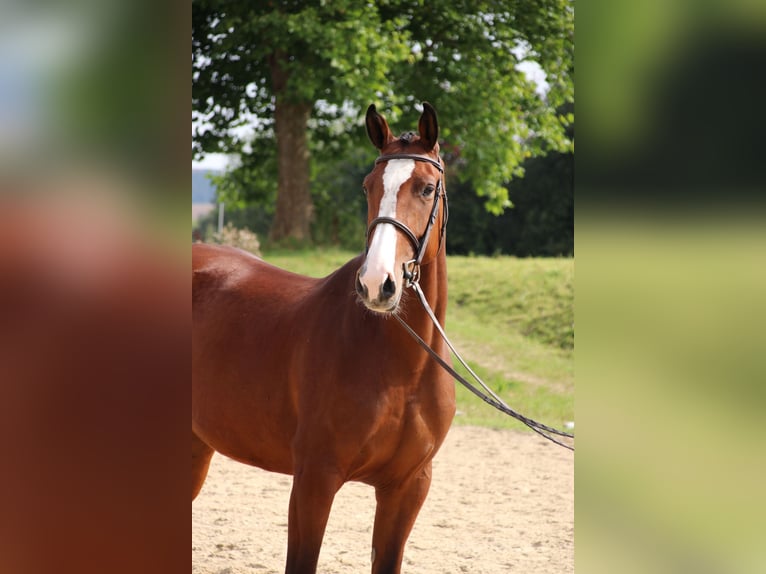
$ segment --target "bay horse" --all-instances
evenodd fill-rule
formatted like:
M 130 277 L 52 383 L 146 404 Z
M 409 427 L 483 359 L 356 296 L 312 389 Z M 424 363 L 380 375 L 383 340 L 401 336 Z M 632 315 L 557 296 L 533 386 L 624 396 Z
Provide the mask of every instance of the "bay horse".
M 323 537 L 335 494 L 346 481 L 358 481 L 373 486 L 377 502 L 372 539 L 372 574 L 400 573 L 405 544 L 431 484 L 432 459 L 442 444 L 455 414 L 455 387 L 451 377 L 416 344 L 392 315 L 399 314 L 446 362 L 450 360 L 448 350 L 416 298 L 404 290 L 410 281 L 418 281 L 442 325 L 447 303 L 445 236 L 447 204 L 438 140 L 439 129 L 435 109 L 424 102 L 417 132 L 394 137 L 385 119 L 372 104 L 366 112 L 366 132 L 380 154 L 363 184 L 368 204 L 367 250 L 322 280 L 287 272 L 233 247 L 193 244 L 192 500 L 199 494 L 214 452 L 263 469 L 293 476 L 288 519 L 286 574 L 315 573 Z

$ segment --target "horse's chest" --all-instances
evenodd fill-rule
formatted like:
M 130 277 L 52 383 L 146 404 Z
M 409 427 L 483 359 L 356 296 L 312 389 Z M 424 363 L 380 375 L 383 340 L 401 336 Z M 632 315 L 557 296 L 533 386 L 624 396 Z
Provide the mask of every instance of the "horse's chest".
M 299 445 L 307 444 L 306 452 L 334 453 L 335 462 L 353 480 L 376 482 L 404 477 L 431 459 L 442 442 L 454 414 L 454 387 L 432 370 L 410 365 L 399 355 L 393 356 L 386 346 L 380 345 L 373 354 L 350 356 L 323 371 L 302 372 L 300 378 Z
M 384 399 L 374 414 L 374 424 L 366 435 L 359 436 L 358 453 L 351 464 L 353 474 L 370 482 L 393 480 L 395 476 L 402 479 L 431 459 L 442 442 L 449 426 L 449 413 L 435 412 L 430 404 L 424 404 L 423 396 L 413 393 L 408 396 Z

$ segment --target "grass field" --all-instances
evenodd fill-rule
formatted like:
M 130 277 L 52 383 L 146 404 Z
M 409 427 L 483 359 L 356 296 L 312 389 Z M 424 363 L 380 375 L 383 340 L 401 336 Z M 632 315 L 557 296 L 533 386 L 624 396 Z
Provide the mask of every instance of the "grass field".
M 521 259 L 510 257 L 469 257 L 449 256 L 448 267 L 450 301 L 445 331 L 468 364 L 514 409 L 541 422 L 560 428 L 566 421 L 574 421 L 574 383 L 573 350 L 574 341 L 573 296 L 574 259 Z M 327 274 L 357 254 L 351 252 L 331 249 L 295 251 L 267 251 L 262 255 L 267 261 L 291 271 L 319 277 Z M 527 428 L 489 406 L 458 384 L 458 414 L 456 424 L 482 425 L 497 428 Z

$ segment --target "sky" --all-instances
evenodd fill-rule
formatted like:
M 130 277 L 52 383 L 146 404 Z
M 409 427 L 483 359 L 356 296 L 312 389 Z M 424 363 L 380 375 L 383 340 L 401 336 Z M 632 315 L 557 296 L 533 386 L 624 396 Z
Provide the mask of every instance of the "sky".
M 223 170 L 226 168 L 230 161 L 229 157 L 225 154 L 215 153 L 207 154 L 201 161 L 192 161 L 192 169 L 195 170 L 199 169 L 212 170 Z

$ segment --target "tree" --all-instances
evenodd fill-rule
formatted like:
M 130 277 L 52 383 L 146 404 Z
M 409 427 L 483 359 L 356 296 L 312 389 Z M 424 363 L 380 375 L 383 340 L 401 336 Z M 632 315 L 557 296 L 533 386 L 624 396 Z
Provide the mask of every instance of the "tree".
M 573 99 L 573 6 L 569 0 L 460 1 L 456 0 L 366 2 L 361 0 L 256 2 L 212 0 L 193 0 L 192 62 L 193 70 L 193 117 L 198 123 L 192 140 L 195 157 L 212 151 L 243 152 L 243 167 L 259 175 L 249 179 L 273 181 L 276 166 L 276 211 L 270 237 L 308 239 L 313 207 L 309 186 L 312 159 L 320 162 L 343 155 L 351 145 L 365 145 L 361 117 L 368 104 L 375 101 L 394 125 L 405 115 L 414 115 L 420 102 L 428 99 L 438 109 L 449 148 L 442 148 L 457 175 L 471 179 L 478 193 L 487 198 L 488 207 L 498 213 L 508 202 L 504 182 L 522 173 L 521 164 L 525 157 L 572 147 L 563 130 L 573 118 L 555 113 L 558 106 Z M 543 98 L 517 65 L 524 60 L 538 62 L 551 88 Z M 241 127 L 248 124 L 254 135 L 242 136 Z
M 489 255 L 502 253 L 524 257 L 529 256 L 574 256 L 574 153 L 551 152 L 543 156 L 531 157 L 523 162 L 524 178 L 516 178 L 507 184 L 508 195 L 513 204 L 513 208 L 496 217 L 486 212 L 469 182 L 453 184 L 450 188 L 451 224 L 447 253 L 462 254 L 474 253 Z M 574 124 L 567 129 L 568 137 L 574 139 Z M 572 113 L 569 105 L 559 111 L 565 114 Z

